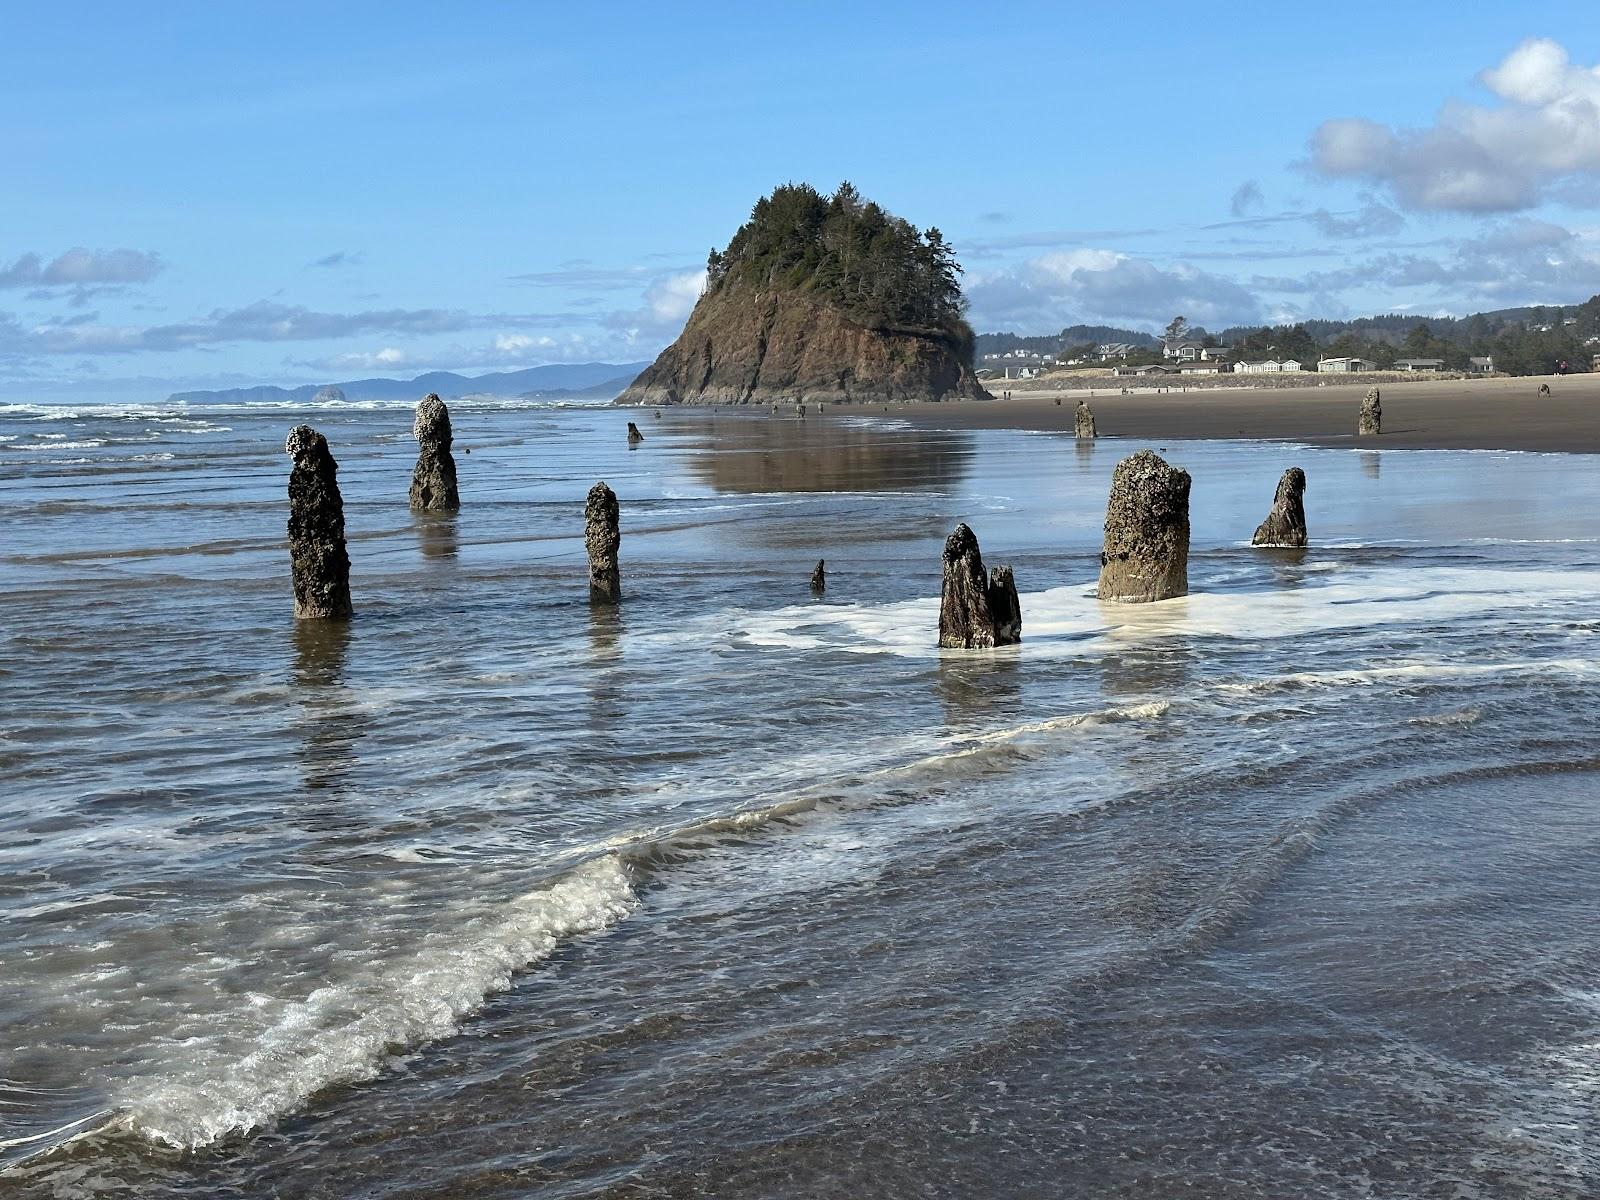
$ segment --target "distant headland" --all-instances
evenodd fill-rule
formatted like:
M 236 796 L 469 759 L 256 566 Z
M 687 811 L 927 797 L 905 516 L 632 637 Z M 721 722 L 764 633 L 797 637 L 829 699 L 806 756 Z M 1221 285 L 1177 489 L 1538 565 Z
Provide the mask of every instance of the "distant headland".
M 864 198 L 847 182 L 829 197 L 802 183 L 780 186 L 759 202 L 724 250 L 710 253 L 706 287 L 680 336 L 617 398 L 620 404 L 726 404 L 981 399 L 987 395 L 973 371 L 974 334 L 963 317 L 964 305 L 954 253 L 936 227 L 924 232 Z
M 177 392 L 168 397 L 168 403 L 296 403 L 320 406 L 342 402 L 401 401 L 415 403 L 421 395 L 432 393 L 448 399 L 477 395 L 514 397 L 543 396 L 608 400 L 617 394 L 645 363 L 576 363 L 547 365 L 471 377 L 444 371 L 430 372 L 408 380 L 373 378 L 287 388 L 267 385 L 223 390 Z

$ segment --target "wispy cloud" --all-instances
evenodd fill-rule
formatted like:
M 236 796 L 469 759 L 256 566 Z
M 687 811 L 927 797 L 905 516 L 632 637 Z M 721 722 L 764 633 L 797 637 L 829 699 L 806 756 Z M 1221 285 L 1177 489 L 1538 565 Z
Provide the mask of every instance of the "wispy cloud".
M 1243 217 L 1263 207 L 1265 202 L 1262 190 L 1256 180 L 1247 180 L 1236 188 L 1230 200 L 1230 213 L 1236 218 Z
M 331 269 L 346 267 L 353 267 L 361 264 L 364 260 L 364 256 L 361 252 L 341 251 L 336 251 L 315 260 L 307 265 L 314 268 Z

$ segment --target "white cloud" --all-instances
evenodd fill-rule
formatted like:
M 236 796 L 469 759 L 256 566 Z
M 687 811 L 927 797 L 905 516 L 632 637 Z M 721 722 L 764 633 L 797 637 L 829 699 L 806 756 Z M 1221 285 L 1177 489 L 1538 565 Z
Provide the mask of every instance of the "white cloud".
M 680 322 L 686 320 L 704 290 L 707 274 L 704 268 L 668 276 L 653 282 L 645 291 L 644 298 L 652 318 L 657 322 L 666 323 Z
M 1218 326 L 1259 319 L 1260 307 L 1254 296 L 1234 282 L 1181 262 L 1166 266 L 1119 252 L 1087 248 L 1044 254 L 1011 268 L 973 276 L 966 290 L 971 304 L 971 318 L 976 328 L 1057 328 L 1076 323 L 1138 324 L 1148 327 L 1164 323 L 1175 312 L 1185 313 L 1195 323 Z
M 1445 102 L 1432 126 L 1398 129 L 1357 117 L 1325 121 L 1311 137 L 1311 166 L 1328 177 L 1361 179 L 1389 188 L 1403 206 L 1418 209 L 1476 212 L 1514 211 L 1535 206 L 1551 191 L 1577 179 L 1600 174 L 1600 68 L 1574 65 L 1562 45 L 1548 39 L 1531 39 L 1522 43 L 1499 65 L 1482 73 L 1480 82 L 1503 103 L 1490 107 L 1456 101 Z

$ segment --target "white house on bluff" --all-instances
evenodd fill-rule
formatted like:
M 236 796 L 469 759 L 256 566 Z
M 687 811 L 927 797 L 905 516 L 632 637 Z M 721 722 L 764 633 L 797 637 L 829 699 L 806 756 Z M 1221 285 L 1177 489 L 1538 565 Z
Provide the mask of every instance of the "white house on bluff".
M 1372 371 L 1376 369 L 1376 362 L 1356 357 L 1336 357 L 1319 360 L 1316 369 L 1320 372 L 1342 372 L 1347 373 Z

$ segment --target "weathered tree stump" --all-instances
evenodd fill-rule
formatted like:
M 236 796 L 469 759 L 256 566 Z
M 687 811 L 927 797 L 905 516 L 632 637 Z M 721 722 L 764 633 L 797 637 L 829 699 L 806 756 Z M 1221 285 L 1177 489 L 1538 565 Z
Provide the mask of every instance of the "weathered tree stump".
M 988 603 L 994 630 L 994 644 L 998 646 L 1019 643 L 1021 639 L 1022 620 L 1019 597 L 1016 588 L 1012 568 L 1008 565 L 994 567 L 989 573 Z
M 411 510 L 421 512 L 453 512 L 460 508 L 456 468 L 451 451 L 453 436 L 448 409 L 437 394 L 430 393 L 418 403 L 412 431 L 420 446 L 409 494 Z
M 636 423 L 629 421 L 627 428 L 627 440 L 630 447 L 642 443 L 644 439 L 644 436 L 637 427 Z
M 352 613 L 342 500 L 336 477 L 337 467 L 324 437 L 308 425 L 299 425 L 289 432 L 284 450 L 294 459 L 288 486 L 289 509 L 288 532 L 297 618 L 346 620 Z
M 1379 389 L 1372 385 L 1367 391 L 1361 405 L 1358 421 L 1358 436 L 1377 436 L 1381 434 L 1381 424 L 1382 414 Z
M 596 483 L 588 493 L 585 509 L 585 540 L 589 563 L 590 602 L 614 604 L 620 602 L 621 594 L 618 555 L 621 540 L 618 501 L 614 492 L 602 481 Z
M 1021 627 L 1020 606 L 1010 566 L 997 567 L 992 574 L 986 574 L 977 538 L 965 523 L 958 525 L 947 539 L 944 549 L 939 632 L 939 646 L 945 648 L 986 648 L 1020 641 Z
M 1277 486 L 1272 508 L 1267 517 L 1257 528 L 1252 539 L 1252 544 L 1258 546 L 1300 548 L 1307 546 L 1307 528 L 1303 497 L 1306 486 L 1306 477 L 1302 469 L 1292 466 L 1284 472 Z
M 1075 414 L 1075 434 L 1078 439 L 1088 440 L 1097 438 L 1097 429 L 1094 415 L 1084 398 L 1080 398 Z
M 819 559 L 810 577 L 810 588 L 813 593 L 820 594 L 824 592 L 826 588 L 825 560 Z
M 1188 504 L 1191 480 L 1187 472 L 1174 468 L 1148 449 L 1121 461 L 1114 471 L 1108 503 L 1098 593 L 1100 599 L 1136 603 L 1156 601 L 1186 594 L 1189 533 Z

